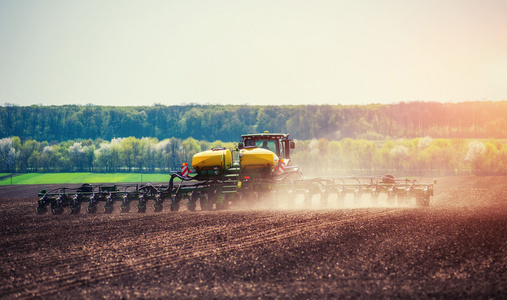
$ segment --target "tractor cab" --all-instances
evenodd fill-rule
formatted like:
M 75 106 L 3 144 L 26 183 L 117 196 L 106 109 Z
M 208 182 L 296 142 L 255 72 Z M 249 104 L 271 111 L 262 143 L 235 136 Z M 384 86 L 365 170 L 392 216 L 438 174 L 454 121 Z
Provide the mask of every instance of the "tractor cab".
M 275 153 L 281 159 L 290 160 L 290 150 L 295 148 L 295 144 L 293 140 L 289 138 L 289 134 L 270 133 L 266 130 L 264 133 L 256 134 L 247 134 L 241 136 L 241 141 L 238 146 L 239 149 L 243 148 L 254 147 L 263 148 L 271 151 Z

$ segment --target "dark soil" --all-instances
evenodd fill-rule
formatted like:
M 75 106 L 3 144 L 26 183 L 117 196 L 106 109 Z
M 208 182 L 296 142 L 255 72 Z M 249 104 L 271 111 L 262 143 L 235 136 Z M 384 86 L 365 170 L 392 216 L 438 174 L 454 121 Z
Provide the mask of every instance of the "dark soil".
M 238 210 L 207 212 L 170 212 L 167 206 L 162 213 L 154 213 L 152 206 L 145 214 L 121 212 L 71 215 L 67 211 L 62 215 L 36 215 L 35 210 L 39 186 L 0 186 L 0 298 L 70 298 L 74 299 L 117 298 L 301 298 L 507 298 L 507 177 L 455 177 L 439 179 L 429 208 L 404 207 L 286 210 Z

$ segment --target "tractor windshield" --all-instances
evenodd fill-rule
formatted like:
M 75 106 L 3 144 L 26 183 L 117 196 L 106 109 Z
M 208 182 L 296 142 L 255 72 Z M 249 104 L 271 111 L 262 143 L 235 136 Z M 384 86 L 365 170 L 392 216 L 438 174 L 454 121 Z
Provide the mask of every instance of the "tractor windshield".
M 246 140 L 245 146 L 255 146 L 269 150 L 275 153 L 279 156 L 280 156 L 280 147 L 279 142 L 278 140 L 266 139 L 260 139 L 256 140 L 250 139 L 251 140 Z

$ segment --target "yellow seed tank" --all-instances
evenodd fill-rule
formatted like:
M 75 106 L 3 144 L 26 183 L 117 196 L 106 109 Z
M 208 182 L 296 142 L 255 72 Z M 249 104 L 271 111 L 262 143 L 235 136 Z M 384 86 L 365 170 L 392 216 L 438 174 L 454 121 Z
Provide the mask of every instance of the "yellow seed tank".
M 230 149 L 220 148 L 215 148 L 210 150 L 205 151 L 195 154 L 192 159 L 192 167 L 197 171 L 209 169 L 213 169 L 217 167 L 221 169 L 227 169 L 231 166 L 232 162 L 232 157 Z
M 240 164 L 241 168 L 252 169 L 270 168 L 274 168 L 278 163 L 279 159 L 277 155 L 271 151 L 266 149 L 260 148 L 245 148 L 241 149 L 239 154 L 240 160 Z

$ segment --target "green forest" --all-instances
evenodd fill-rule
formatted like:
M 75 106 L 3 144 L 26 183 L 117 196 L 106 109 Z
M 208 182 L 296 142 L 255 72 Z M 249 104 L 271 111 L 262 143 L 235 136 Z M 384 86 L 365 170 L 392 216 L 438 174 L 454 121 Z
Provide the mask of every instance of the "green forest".
M 234 150 L 241 134 L 266 131 L 290 133 L 297 143 L 292 159 L 306 172 L 313 175 L 376 175 L 391 173 L 403 176 L 428 176 L 473 174 L 482 175 L 507 173 L 507 101 L 498 102 L 432 103 L 415 102 L 386 105 L 342 106 L 226 106 L 210 105 L 122 107 L 82 106 L 36 106 L 24 107 L 8 105 L 0 107 L 0 173 L 53 172 L 167 172 L 178 170 L 183 162 L 190 162 L 195 153 L 221 145 Z
M 149 137 L 161 140 L 172 138 L 185 139 L 189 137 L 199 140 L 213 141 L 218 140 L 228 142 L 237 141 L 241 134 L 267 131 L 289 133 L 293 137 L 300 140 L 325 138 L 329 140 L 340 140 L 347 138 L 374 140 L 381 140 L 403 138 L 407 139 L 428 136 L 435 138 L 465 138 L 482 139 L 507 137 L 507 101 L 492 102 L 435 103 L 415 102 L 384 105 L 377 104 L 367 105 L 305 105 L 291 106 L 201 105 L 167 106 L 160 105 L 131 107 L 79 106 L 74 105 L 58 106 L 33 106 L 25 107 L 9 105 L 0 107 L 0 138 L 17 136 L 24 140 L 32 139 L 40 141 L 60 142 L 70 140 L 102 139 L 107 140 L 131 136 L 138 138 Z

